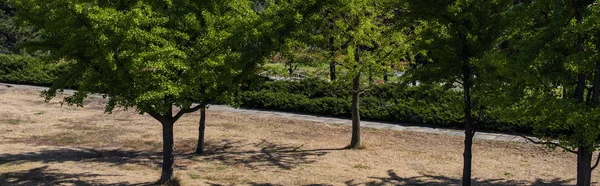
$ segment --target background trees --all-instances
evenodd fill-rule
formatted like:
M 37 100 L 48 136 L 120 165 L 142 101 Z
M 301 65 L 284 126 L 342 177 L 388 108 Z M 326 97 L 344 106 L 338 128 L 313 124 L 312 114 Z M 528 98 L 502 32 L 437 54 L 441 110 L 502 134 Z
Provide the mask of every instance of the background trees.
M 431 83 L 441 83 L 449 87 L 460 87 L 463 94 L 464 120 L 465 135 L 463 159 L 464 163 L 462 185 L 471 185 L 472 139 L 478 128 L 478 120 L 474 115 L 474 110 L 483 108 L 478 101 L 477 93 L 480 84 L 486 81 L 480 70 L 487 61 L 493 59 L 493 54 L 505 33 L 510 21 L 507 16 L 513 10 L 512 1 L 499 0 L 495 1 L 416 1 L 408 0 L 408 13 L 416 22 L 415 33 L 417 38 L 413 50 L 419 51 L 422 62 L 415 67 L 410 73 L 411 78 L 416 81 Z
M 495 64 L 501 75 L 507 83 L 500 86 L 505 92 L 498 95 L 500 101 L 495 104 L 512 109 L 505 112 L 502 116 L 520 122 L 524 121 L 532 124 L 535 134 L 545 140 L 540 142 L 554 148 L 559 147 L 577 154 L 577 185 L 590 185 L 592 169 L 596 167 L 597 163 L 592 162 L 592 153 L 598 149 L 600 129 L 597 108 L 600 92 L 600 61 L 599 54 L 600 44 L 598 38 L 600 8 L 597 1 L 591 0 L 579 0 L 575 1 L 556 1 L 544 3 L 531 3 L 527 14 L 521 16 L 524 21 L 507 41 L 504 51 L 507 59 Z

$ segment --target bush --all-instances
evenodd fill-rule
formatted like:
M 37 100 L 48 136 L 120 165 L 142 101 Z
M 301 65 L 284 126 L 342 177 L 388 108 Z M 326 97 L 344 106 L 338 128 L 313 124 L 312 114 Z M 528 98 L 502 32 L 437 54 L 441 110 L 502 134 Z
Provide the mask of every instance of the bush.
M 29 56 L 17 55 L 0 55 L 0 82 L 8 83 L 23 84 L 50 86 L 54 80 L 58 77 L 60 73 L 64 72 L 66 65 L 52 64 L 47 64 L 38 58 L 33 57 Z
M 395 122 L 446 128 L 463 128 L 463 116 L 462 95 L 460 91 L 446 89 L 440 86 L 431 85 L 409 86 L 398 84 L 377 84 L 361 95 L 360 111 L 361 119 L 378 121 Z M 350 85 L 338 82 L 334 83 L 316 79 L 308 79 L 300 81 L 284 81 L 266 82 L 242 93 L 241 100 L 243 107 L 285 111 L 341 117 L 351 117 L 351 98 Z M 509 131 L 531 133 L 531 128 L 527 125 L 505 122 L 490 118 L 477 119 L 478 130 Z

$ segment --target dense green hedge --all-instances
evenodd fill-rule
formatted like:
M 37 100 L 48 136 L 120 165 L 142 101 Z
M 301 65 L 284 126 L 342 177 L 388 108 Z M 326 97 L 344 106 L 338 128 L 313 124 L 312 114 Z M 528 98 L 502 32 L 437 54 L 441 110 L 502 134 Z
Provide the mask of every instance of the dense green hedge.
M 445 89 L 439 86 L 426 85 L 414 86 L 408 86 L 397 84 L 377 84 L 361 95 L 361 119 L 370 120 L 449 128 L 463 128 L 463 117 L 462 94 L 458 91 Z M 348 84 L 334 83 L 313 79 L 300 81 L 283 81 L 267 82 L 244 92 L 240 98 L 243 107 L 285 111 L 342 117 L 351 117 L 351 96 Z M 531 128 L 527 126 L 508 123 L 488 118 L 477 118 L 479 130 L 531 133 Z
M 0 82 L 8 83 L 23 84 L 38 85 L 47 86 L 51 85 L 53 81 L 57 76 L 65 70 L 65 65 L 52 64 L 48 64 L 37 58 L 28 56 L 18 55 L 0 55 Z

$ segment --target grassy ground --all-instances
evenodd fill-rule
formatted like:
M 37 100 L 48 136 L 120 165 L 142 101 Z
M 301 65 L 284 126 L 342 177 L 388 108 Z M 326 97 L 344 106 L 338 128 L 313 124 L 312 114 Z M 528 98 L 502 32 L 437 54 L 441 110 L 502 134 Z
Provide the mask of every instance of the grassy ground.
M 363 129 L 363 143 L 365 148 L 361 150 L 340 150 L 349 143 L 350 127 L 261 116 L 214 112 L 209 109 L 207 123 L 207 155 L 199 156 L 191 154 L 195 147 L 198 113 L 188 114 L 175 125 L 176 173 L 182 185 L 411 185 L 450 185 L 459 183 L 462 170 L 462 138 L 400 131 Z M 161 128 L 158 122 L 146 115 L 139 115 L 134 111 L 118 110 L 111 114 L 103 114 L 102 99 L 90 99 L 84 109 L 60 104 L 58 98 L 46 104 L 35 91 L 12 89 L 0 89 L 0 126 L 3 130 L 0 136 L 0 185 L 147 185 L 157 180 L 160 174 Z M 549 150 L 536 145 L 490 141 L 474 140 L 474 164 L 473 175 L 478 185 L 551 185 L 574 184 L 576 156 L 557 150 Z M 598 173 L 594 172 L 593 182 L 598 181 Z

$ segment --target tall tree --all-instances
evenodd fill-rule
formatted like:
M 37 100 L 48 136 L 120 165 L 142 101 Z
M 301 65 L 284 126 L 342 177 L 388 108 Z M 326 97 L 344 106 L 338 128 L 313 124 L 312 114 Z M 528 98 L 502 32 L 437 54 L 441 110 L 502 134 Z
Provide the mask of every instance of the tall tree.
M 382 73 L 390 69 L 390 64 L 399 59 L 398 56 L 404 48 L 404 37 L 398 32 L 392 32 L 392 26 L 384 21 L 391 19 L 394 15 L 385 0 L 338 0 L 331 4 L 333 8 L 329 16 L 335 15 L 339 18 L 334 20 L 334 30 L 340 31 L 334 37 L 334 47 L 342 49 L 337 63 L 348 71 L 348 76 L 343 78 L 351 80 L 352 100 L 352 135 L 350 144 L 347 148 L 360 148 L 360 95 L 368 85 L 363 83 L 361 74 L 370 70 L 372 73 Z
M 204 142 L 206 123 L 206 110 L 208 105 L 216 102 L 225 103 L 236 106 L 235 97 L 243 85 L 247 85 L 252 78 L 257 78 L 256 74 L 260 63 L 264 61 L 264 57 L 270 55 L 275 51 L 290 51 L 290 40 L 294 41 L 306 21 L 299 15 L 310 14 L 322 6 L 320 1 L 302 1 L 253 0 L 244 2 L 243 6 L 213 1 L 214 5 L 210 5 L 212 12 L 202 11 L 203 7 L 207 7 L 207 2 L 190 1 L 185 7 L 191 8 L 196 17 L 200 18 L 202 25 L 196 25 L 188 31 L 195 35 L 194 40 L 187 50 L 192 67 L 196 73 L 186 78 L 193 79 L 197 89 L 190 89 L 197 92 L 192 99 L 200 105 L 200 111 L 199 132 L 196 153 L 201 155 L 204 151 Z M 300 58 L 307 58 L 302 55 L 313 55 L 308 51 L 307 54 L 300 54 Z M 294 55 L 298 54 L 289 52 Z
M 201 109 L 202 105 L 192 106 L 192 102 L 198 99 L 200 93 L 198 89 L 204 72 L 211 70 L 233 76 L 249 73 L 246 69 L 253 69 L 260 60 L 254 60 L 264 54 L 275 44 L 276 40 L 266 37 L 281 33 L 279 25 L 267 22 L 257 23 L 259 16 L 253 11 L 249 1 L 207 1 L 200 3 L 190 1 L 148 0 L 126 1 L 64 0 L 10 0 L 18 10 L 17 15 L 22 24 L 41 30 L 42 39 L 31 44 L 30 48 L 50 52 L 55 61 L 64 60 L 73 61 L 67 73 L 63 74 L 44 95 L 50 99 L 67 86 L 77 85 L 78 89 L 74 95 L 65 98 L 65 103 L 81 105 L 89 93 L 100 93 L 110 98 L 106 107 L 106 112 L 110 112 L 116 107 L 134 108 L 142 114 L 148 114 L 162 124 L 163 136 L 163 157 L 162 172 L 159 183 L 166 183 L 173 179 L 174 158 L 173 139 L 173 124 L 185 114 Z M 237 28 L 252 28 L 240 35 L 225 34 L 217 36 L 209 36 L 211 30 L 224 30 L 217 24 L 210 24 L 219 21 L 218 11 L 221 6 L 229 7 L 235 23 L 241 23 Z M 220 43 L 202 43 L 216 41 L 202 38 L 235 38 L 235 48 L 227 48 L 235 54 L 228 55 L 225 65 L 211 66 L 214 52 L 222 49 L 210 47 Z M 209 69 L 198 70 L 205 67 Z
M 418 57 L 421 62 L 415 65 L 407 75 L 413 80 L 428 83 L 442 83 L 449 87 L 457 85 L 462 88 L 463 96 L 465 137 L 463 159 L 464 163 L 462 179 L 462 185 L 471 185 L 472 157 L 472 140 L 477 130 L 477 118 L 473 115 L 474 109 L 481 108 L 476 97 L 479 85 L 487 80 L 479 75 L 481 65 L 477 62 L 485 63 L 484 59 L 489 59 L 489 55 L 495 50 L 510 24 L 506 16 L 512 9 L 513 1 L 505 0 L 494 0 L 490 1 L 474 0 L 406 0 L 408 6 L 406 16 L 414 20 L 416 25 L 414 31 L 417 36 L 414 49 L 419 53 Z
M 577 154 L 577 186 L 589 186 L 591 182 L 591 172 L 599 163 L 592 163 L 592 153 L 600 148 L 600 118 L 598 114 L 600 93 L 600 1 L 594 0 L 576 0 L 572 1 L 551 1 L 543 3 L 531 3 L 528 13 L 521 17 L 523 24 L 508 40 L 504 49 L 506 59 L 493 65 L 505 81 L 500 87 L 506 91 L 496 94 L 496 102 L 512 109 L 499 116 L 519 122 L 527 122 L 533 125 L 534 133 L 543 140 L 535 143 L 545 144 L 553 148 L 559 147 L 569 152 Z

